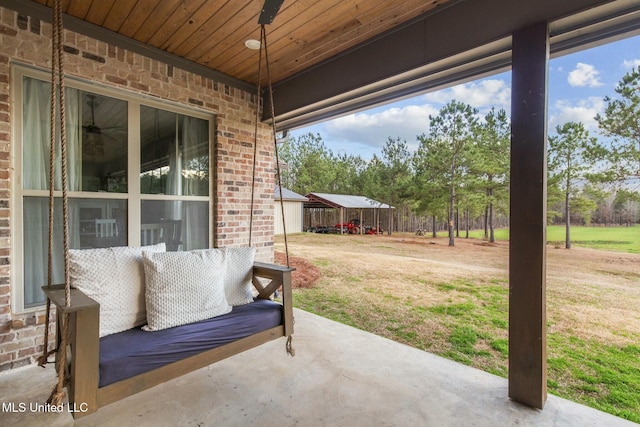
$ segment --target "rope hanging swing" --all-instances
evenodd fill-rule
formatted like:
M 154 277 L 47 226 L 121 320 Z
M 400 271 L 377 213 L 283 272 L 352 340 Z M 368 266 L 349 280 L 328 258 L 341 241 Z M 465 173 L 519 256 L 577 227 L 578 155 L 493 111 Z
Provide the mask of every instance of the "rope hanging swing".
M 265 25 L 262 22 L 260 26 L 261 30 L 258 69 L 256 110 L 254 131 L 252 173 L 251 201 L 250 204 L 249 246 L 252 244 L 252 238 L 254 207 L 256 175 L 258 133 L 258 125 L 260 120 L 261 104 L 262 97 L 261 92 L 263 46 L 266 67 L 271 123 L 272 135 L 274 146 L 276 169 L 276 179 L 278 187 L 278 192 L 280 196 L 280 204 L 285 250 L 286 267 L 290 267 L 290 263 L 283 198 L 281 174 L 276 131 L 277 133 L 273 95 L 273 88 L 270 73 L 267 41 Z M 286 350 L 289 355 L 294 356 L 295 352 L 292 345 L 292 335 L 287 337 L 286 346 Z
M 67 153 L 65 124 L 66 120 L 65 103 L 65 85 L 64 78 L 62 32 L 63 32 L 62 11 L 60 0 L 54 0 L 53 5 L 52 45 L 51 90 L 50 144 L 49 185 L 49 213 L 48 236 L 48 269 L 47 288 L 51 288 L 53 272 L 53 242 L 54 228 L 56 141 L 59 132 L 61 152 L 62 200 L 63 222 L 64 271 L 65 289 L 65 306 L 70 308 L 71 304 L 69 277 L 69 261 L 68 256 L 69 242 L 67 180 Z M 60 405 L 65 396 L 64 390 L 66 370 L 66 351 L 69 329 L 68 312 L 59 317 L 62 321 L 62 325 L 57 327 L 61 330 L 59 347 L 49 352 L 48 349 L 51 299 L 47 298 L 44 342 L 43 347 L 43 353 L 38 360 L 38 364 L 43 367 L 47 363 L 49 355 L 57 352 L 56 362 L 58 375 L 57 383 L 47 401 L 53 405 Z M 59 119 L 59 128 L 55 123 Z
M 71 294 L 69 276 L 69 229 L 67 165 L 65 94 L 62 35 L 63 31 L 62 8 L 59 0 L 53 1 L 52 49 L 50 143 L 49 189 L 48 271 L 47 288 L 51 290 L 53 277 L 53 253 L 55 189 L 56 144 L 59 135 L 62 185 L 62 214 L 64 259 L 65 307 L 71 307 Z M 69 336 L 69 313 L 64 311 L 59 317 L 58 332 L 58 347 L 48 352 L 51 305 L 51 301 L 48 296 L 46 306 L 46 316 L 44 336 L 43 353 L 37 361 L 43 368 L 51 354 L 56 353 L 57 382 L 47 402 L 54 405 L 60 405 L 65 397 L 64 388 L 68 379 L 66 355 Z M 282 196 L 282 188 L 279 157 L 276 136 L 275 111 L 273 105 L 273 93 L 269 67 L 265 26 L 261 23 L 261 39 L 255 127 L 251 199 L 251 208 L 249 234 L 249 246 L 251 246 L 253 218 L 254 211 L 255 177 L 257 157 L 258 125 L 261 103 L 262 46 L 264 45 L 269 97 L 271 106 L 271 116 L 276 166 L 277 182 Z M 289 252 L 284 217 L 284 205 L 281 195 L 280 202 L 285 242 L 286 266 L 289 267 Z M 293 356 L 292 339 L 290 334 L 287 338 L 286 351 Z
M 254 206 L 255 185 L 256 181 L 255 177 L 256 173 L 258 133 L 258 125 L 260 120 L 261 104 L 262 56 L 263 45 L 265 59 L 269 98 L 272 135 L 274 146 L 276 169 L 276 179 L 280 196 L 280 204 L 284 241 L 285 246 L 286 266 L 290 267 L 288 244 L 284 211 L 284 206 L 282 194 L 282 185 L 280 165 L 276 132 L 277 130 L 274 105 L 272 81 L 271 81 L 265 24 L 261 24 L 261 31 L 258 70 L 256 112 L 254 132 L 252 175 L 250 224 L 249 229 L 249 247 L 252 243 L 252 237 Z

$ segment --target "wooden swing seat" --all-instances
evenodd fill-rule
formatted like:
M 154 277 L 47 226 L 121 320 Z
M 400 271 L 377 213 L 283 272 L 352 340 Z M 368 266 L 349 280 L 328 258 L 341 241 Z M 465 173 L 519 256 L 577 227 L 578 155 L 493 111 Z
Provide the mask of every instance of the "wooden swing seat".
M 60 367 L 59 352 L 56 353 L 56 370 L 64 369 L 68 380 L 67 387 L 70 407 L 77 409 L 72 413 L 75 419 L 94 412 L 101 407 L 229 357 L 281 337 L 290 337 L 293 333 L 293 317 L 291 283 L 291 272 L 295 269 L 287 267 L 256 262 L 253 268 L 253 278 L 252 282 L 258 293 L 257 299 L 269 299 L 280 287 L 282 291 L 282 318 L 281 324 L 233 341 L 194 354 L 180 360 L 169 362 L 144 373 L 120 380 L 104 386 L 100 386 L 100 361 L 101 341 L 99 334 L 100 305 L 77 289 L 71 289 L 71 306 L 65 306 L 65 295 L 64 284 L 42 289 L 57 309 L 57 326 L 62 324 L 62 316 L 68 314 L 69 324 L 67 340 L 66 366 Z M 57 327 L 57 340 L 59 346 L 62 341 L 61 327 Z M 259 278 L 271 280 L 266 285 L 262 285 Z

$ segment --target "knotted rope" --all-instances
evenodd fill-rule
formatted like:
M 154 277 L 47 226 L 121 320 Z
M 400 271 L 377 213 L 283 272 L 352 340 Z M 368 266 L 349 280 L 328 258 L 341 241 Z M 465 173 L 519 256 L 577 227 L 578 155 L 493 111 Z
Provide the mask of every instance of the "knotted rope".
M 253 223 L 254 209 L 255 187 L 256 180 L 255 178 L 256 172 L 257 154 L 259 118 L 261 109 L 261 96 L 262 62 L 262 43 L 260 43 L 258 69 L 258 76 L 256 94 L 256 105 L 255 114 L 254 131 L 253 152 L 252 171 L 251 184 L 252 182 L 251 191 L 250 213 L 249 236 L 249 246 L 252 246 L 252 237 Z
M 273 88 L 270 71 L 267 40 L 265 26 L 263 23 L 261 26 L 261 38 L 264 42 L 265 54 L 265 59 L 268 88 L 273 137 L 275 156 L 277 181 L 280 194 L 280 204 L 284 241 L 285 246 L 286 266 L 290 267 L 287 233 L 286 228 L 285 213 L 283 200 L 281 174 L 278 147 L 276 133 L 277 129 L 275 117 L 275 113 L 273 93 Z
M 292 357 L 296 356 L 295 355 L 295 351 L 292 345 L 292 339 L 293 339 L 292 335 L 287 336 L 286 347 L 287 354 L 288 354 Z
M 261 30 L 258 71 L 256 114 L 255 120 L 254 137 L 253 170 L 252 175 L 251 204 L 251 212 L 249 232 L 249 245 L 251 245 L 251 239 L 253 216 L 253 210 L 255 186 L 255 177 L 258 135 L 258 126 L 261 103 L 262 59 L 262 51 L 264 45 L 264 51 L 271 118 L 271 125 L 275 156 L 276 168 L 276 175 L 280 197 L 280 205 L 285 248 L 286 266 L 290 267 L 289 253 L 286 226 L 282 187 L 280 165 L 276 132 L 277 128 L 276 124 L 273 94 L 273 87 L 270 72 L 267 41 L 265 24 L 261 24 Z M 293 357 L 295 354 L 292 344 L 292 336 L 288 335 L 286 343 L 286 352 Z
M 67 179 L 67 165 L 65 91 L 62 35 L 63 31 L 62 10 L 59 0 L 54 0 L 53 7 L 52 42 L 51 106 L 50 133 L 49 205 L 48 256 L 48 272 L 47 287 L 51 289 L 53 277 L 53 249 L 55 198 L 54 194 L 55 186 L 55 152 L 57 128 L 56 123 L 57 113 L 59 109 L 61 156 L 63 227 L 64 264 L 65 292 L 65 306 L 69 307 L 71 303 L 69 278 L 69 266 L 68 253 L 69 245 Z M 57 350 L 58 354 L 57 368 L 58 376 L 57 383 L 47 401 L 53 405 L 60 405 L 65 396 L 66 351 L 69 329 L 68 314 L 64 313 L 60 318 L 62 322 L 60 346 L 55 350 L 48 351 L 51 300 L 47 298 L 43 354 L 38 360 L 39 366 L 44 366 L 47 362 L 48 356 Z

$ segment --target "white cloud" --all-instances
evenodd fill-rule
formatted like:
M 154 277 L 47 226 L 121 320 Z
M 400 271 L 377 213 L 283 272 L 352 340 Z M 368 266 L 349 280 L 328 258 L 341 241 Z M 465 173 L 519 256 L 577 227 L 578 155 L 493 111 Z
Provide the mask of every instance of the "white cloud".
M 427 101 L 419 105 L 415 104 L 403 106 L 390 106 L 386 109 L 380 108 L 373 111 L 350 114 L 325 123 L 322 127 L 321 133 L 325 141 L 332 141 L 331 146 L 334 152 L 342 151 L 357 154 L 371 148 L 370 152 L 379 152 L 389 137 L 405 140 L 410 150 L 414 150 L 418 147 L 417 136 L 429 132 L 429 116 L 436 116 L 441 106 L 453 100 L 465 103 L 479 109 L 481 117 L 493 106 L 504 109 L 509 113 L 511 90 L 507 81 L 500 79 L 488 79 L 480 81 L 467 83 L 424 95 L 413 100 L 415 102 Z
M 627 60 L 623 61 L 623 68 L 626 70 L 630 70 L 640 67 L 640 59 L 635 59 L 631 60 Z
M 573 87 L 596 87 L 603 86 L 599 79 L 600 73 L 593 65 L 583 63 L 579 62 L 576 66 L 576 68 L 568 74 L 568 83 Z
M 350 152 L 349 148 L 354 142 L 366 146 L 380 148 L 384 146 L 388 138 L 399 138 L 407 141 L 410 149 L 414 149 L 417 145 L 417 135 L 428 132 L 429 115 L 437 115 L 438 109 L 430 105 L 409 105 L 402 107 L 392 107 L 381 111 L 357 113 L 338 118 L 325 124 L 323 131 L 323 136 L 326 140 L 339 141 L 346 151 Z
M 424 99 L 431 102 L 436 102 L 441 104 L 445 104 L 452 100 L 454 100 L 468 104 L 478 109 L 483 112 L 493 106 L 499 109 L 504 109 L 509 113 L 511 100 L 511 89 L 509 83 L 501 79 L 486 79 L 478 82 L 472 82 L 454 86 L 450 88 L 424 95 Z
M 598 127 L 595 117 L 598 113 L 603 113 L 605 104 L 603 99 L 599 97 L 591 97 L 581 100 L 575 103 L 565 100 L 557 100 L 552 109 L 556 112 L 549 117 L 549 133 L 554 132 L 557 125 L 562 125 L 568 122 L 572 122 L 583 123 L 586 129 L 593 133 Z

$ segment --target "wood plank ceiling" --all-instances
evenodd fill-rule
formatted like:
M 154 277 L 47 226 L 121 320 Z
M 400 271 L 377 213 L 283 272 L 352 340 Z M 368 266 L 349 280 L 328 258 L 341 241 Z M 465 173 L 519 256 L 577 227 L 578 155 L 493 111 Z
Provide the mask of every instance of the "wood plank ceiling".
M 62 0 L 63 13 L 88 22 L 255 85 L 257 78 L 257 53 L 245 47 L 244 42 L 248 39 L 261 39 L 258 20 L 264 1 L 259 0 Z M 401 25 L 450 1 L 446 0 L 412 0 L 390 1 L 352 0 L 285 0 L 273 23 L 266 28 L 272 82 L 276 83 L 324 61 L 395 27 Z M 50 7 L 53 0 L 31 0 Z

